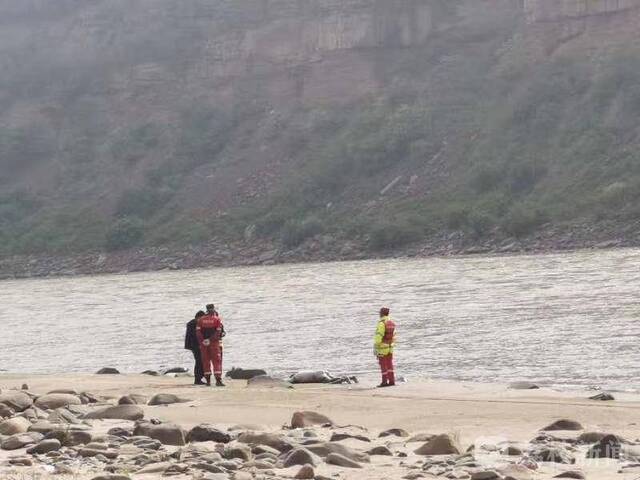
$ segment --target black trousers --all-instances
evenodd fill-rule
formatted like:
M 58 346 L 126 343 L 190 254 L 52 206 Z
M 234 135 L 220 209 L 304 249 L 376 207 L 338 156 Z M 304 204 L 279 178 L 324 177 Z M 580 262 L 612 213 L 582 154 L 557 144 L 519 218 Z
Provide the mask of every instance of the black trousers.
M 194 368 L 194 375 L 195 379 L 194 383 L 198 384 L 202 382 L 204 376 L 203 363 L 202 365 L 201 353 L 199 349 L 194 349 L 190 351 L 192 351 L 194 358 L 195 363 Z

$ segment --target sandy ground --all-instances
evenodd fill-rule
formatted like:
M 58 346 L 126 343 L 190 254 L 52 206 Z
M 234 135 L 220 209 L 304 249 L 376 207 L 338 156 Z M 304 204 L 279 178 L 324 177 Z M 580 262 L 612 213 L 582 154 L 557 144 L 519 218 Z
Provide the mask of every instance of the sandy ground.
M 508 389 L 506 385 L 460 383 L 436 381 L 418 381 L 383 390 L 373 388 L 375 383 L 373 378 L 352 386 L 297 386 L 293 388 L 248 387 L 244 381 L 228 382 L 228 388 L 194 387 L 189 378 L 176 378 L 120 375 L 112 376 L 80 375 L 31 376 L 0 375 L 0 388 L 19 388 L 26 382 L 34 393 L 45 393 L 54 389 L 68 388 L 116 398 L 127 393 L 141 393 L 149 396 L 159 392 L 172 393 L 191 399 L 189 403 L 160 407 L 145 407 L 147 416 L 177 423 L 187 428 L 204 422 L 226 427 L 241 424 L 259 425 L 267 429 L 278 429 L 289 422 L 294 411 L 311 410 L 327 414 L 337 425 L 356 425 L 365 427 L 374 439 L 381 430 L 394 427 L 402 428 L 412 433 L 451 433 L 456 435 L 464 448 L 471 445 L 494 444 L 502 440 L 529 442 L 541 428 L 560 418 L 567 418 L 581 422 L 586 430 L 619 434 L 632 442 L 640 438 L 640 395 L 616 394 L 617 400 L 613 402 L 601 402 L 586 400 L 593 392 L 562 392 L 546 389 L 522 391 Z M 635 480 L 640 478 L 640 469 L 626 469 L 619 474 L 620 464 L 615 461 L 585 461 L 575 466 L 545 465 L 529 478 L 548 479 L 563 471 L 577 468 L 587 473 L 587 477 L 596 480 Z M 341 479 L 372 479 L 395 478 L 394 473 L 377 460 L 364 471 L 347 471 L 326 466 L 321 473 L 329 475 L 338 474 Z M 17 452 L 1 452 L 0 461 Z

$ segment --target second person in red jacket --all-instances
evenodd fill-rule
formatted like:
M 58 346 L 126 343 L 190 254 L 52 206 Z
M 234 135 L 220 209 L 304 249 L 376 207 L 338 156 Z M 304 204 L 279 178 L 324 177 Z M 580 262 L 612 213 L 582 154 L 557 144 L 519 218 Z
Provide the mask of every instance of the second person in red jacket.
M 216 382 L 216 386 L 223 387 L 225 386 L 222 380 L 222 364 L 223 350 L 222 339 L 226 336 L 222 320 L 212 303 L 206 306 L 207 313 L 198 319 L 196 329 L 196 333 L 200 347 L 204 373 L 207 385 L 211 386 L 211 380 L 212 372 Z

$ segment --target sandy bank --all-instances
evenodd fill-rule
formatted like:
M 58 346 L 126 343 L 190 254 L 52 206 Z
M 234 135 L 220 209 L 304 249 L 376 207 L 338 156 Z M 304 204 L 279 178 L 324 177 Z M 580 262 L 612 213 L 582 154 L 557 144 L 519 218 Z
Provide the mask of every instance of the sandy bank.
M 633 443 L 640 435 L 640 395 L 616 394 L 616 402 L 599 402 L 586 399 L 592 392 L 559 392 L 546 389 L 534 390 L 513 390 L 504 385 L 489 385 L 428 381 L 405 384 L 393 389 L 375 390 L 373 379 L 367 379 L 359 385 L 345 386 L 297 386 L 293 388 L 248 387 L 244 381 L 230 382 L 228 388 L 222 389 L 191 386 L 189 378 L 176 378 L 121 375 L 111 376 L 82 375 L 33 376 L 1 375 L 0 382 L 1 389 L 19 388 L 26 382 L 33 393 L 42 394 L 55 389 L 70 389 L 90 392 L 96 396 L 116 399 L 125 394 L 134 393 L 150 397 L 157 393 L 172 393 L 192 401 L 168 406 L 144 406 L 145 417 L 176 423 L 187 429 L 203 423 L 213 424 L 222 429 L 241 424 L 259 425 L 266 431 L 279 430 L 290 422 L 292 414 L 299 410 L 310 410 L 326 414 L 339 426 L 355 425 L 363 427 L 376 445 L 386 443 L 377 438 L 380 431 L 392 428 L 400 428 L 412 433 L 451 434 L 458 440 L 463 450 L 472 445 L 497 444 L 508 441 L 527 446 L 543 427 L 563 417 L 581 422 L 585 431 L 615 433 Z M 406 444 L 406 439 L 396 438 L 388 444 L 392 450 L 407 452 L 408 458 L 376 460 L 357 471 L 324 465 L 317 470 L 327 475 L 339 474 L 337 478 L 401 478 L 409 472 L 404 466 L 417 462 L 412 452 L 419 444 Z M 587 473 L 587 477 L 599 480 L 617 479 L 630 480 L 640 477 L 639 469 L 618 473 L 621 464 L 613 460 L 599 460 L 585 465 L 582 451 L 576 449 L 577 466 L 540 463 L 538 470 L 514 478 L 550 478 L 563 471 L 577 468 Z M 257 470 L 255 478 L 291 478 L 295 471 L 274 471 L 279 476 L 269 477 Z M 0 461 L 22 453 L 2 451 Z

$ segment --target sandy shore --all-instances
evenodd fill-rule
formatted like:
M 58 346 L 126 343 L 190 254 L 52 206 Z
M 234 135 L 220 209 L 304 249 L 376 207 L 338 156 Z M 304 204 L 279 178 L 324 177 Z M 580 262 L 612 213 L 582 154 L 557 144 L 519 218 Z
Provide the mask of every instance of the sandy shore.
M 407 453 L 407 457 L 374 457 L 359 470 L 321 464 L 315 474 L 342 479 L 371 479 L 402 478 L 413 471 L 433 479 L 422 468 L 424 458 L 412 454 L 421 443 L 407 443 L 407 439 L 397 437 L 378 439 L 379 431 L 398 427 L 412 433 L 449 434 L 459 442 L 462 452 L 474 444 L 480 461 L 502 468 L 517 460 L 494 456 L 490 452 L 480 453 L 486 445 L 504 445 L 509 441 L 525 449 L 542 428 L 559 419 L 566 418 L 581 423 L 585 431 L 617 434 L 633 444 L 640 435 L 640 395 L 616 394 L 616 401 L 602 402 L 587 399 L 593 392 L 560 392 L 547 389 L 531 390 L 514 390 L 505 385 L 496 385 L 427 381 L 404 384 L 392 389 L 374 389 L 374 379 L 366 379 L 357 385 L 339 386 L 309 385 L 292 388 L 248 386 L 245 381 L 231 381 L 226 389 L 190 386 L 191 379 L 130 375 L 72 375 L 38 376 L 1 375 L 0 384 L 3 392 L 27 384 L 30 392 L 40 395 L 56 389 L 70 389 L 116 400 L 122 395 L 134 393 L 150 397 L 158 393 L 172 393 L 192 401 L 168 406 L 144 406 L 145 417 L 178 424 L 187 430 L 201 423 L 213 424 L 223 430 L 236 425 L 252 425 L 265 431 L 279 431 L 291 421 L 292 414 L 297 411 L 315 411 L 330 417 L 337 426 L 332 429 L 315 428 L 321 440 L 332 431 L 361 431 L 373 441 L 369 444 L 350 439 L 343 442 L 349 447 L 362 449 L 384 444 L 394 451 Z M 571 444 L 568 451 L 576 457 L 575 466 L 541 462 L 535 470 L 516 469 L 512 478 L 548 479 L 568 470 L 579 470 L 594 480 L 622 479 L 629 480 L 640 478 L 640 469 L 625 469 L 619 473 L 622 463 L 616 460 L 585 460 L 585 451 Z M 5 467 L 0 468 L 7 479 L 32 478 L 23 474 L 40 470 L 34 468 Z M 272 470 L 273 476 L 258 470 L 252 471 L 255 478 L 293 478 L 297 469 Z M 0 463 L 12 457 L 24 455 L 24 450 L 0 452 Z M 549 432 L 559 437 L 573 438 L 582 432 Z M 163 478 L 160 476 L 131 474 L 131 478 Z M 88 472 L 72 478 L 94 478 Z M 200 478 L 190 474 L 172 478 Z M 104 422 L 105 428 L 119 422 Z M 508 469 L 501 474 L 506 477 Z

